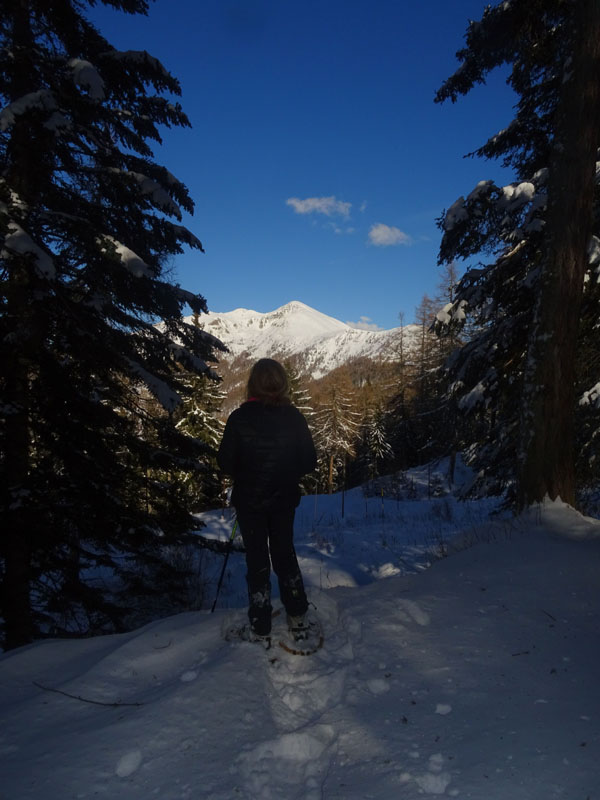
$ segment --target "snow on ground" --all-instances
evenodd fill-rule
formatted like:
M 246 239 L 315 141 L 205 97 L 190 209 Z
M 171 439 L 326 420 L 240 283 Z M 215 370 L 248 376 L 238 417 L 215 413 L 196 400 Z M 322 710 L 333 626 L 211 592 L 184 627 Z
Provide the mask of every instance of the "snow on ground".
M 311 657 L 292 656 L 276 646 L 268 651 L 256 644 L 224 642 L 220 631 L 234 618 L 244 618 L 243 601 L 234 609 L 242 556 L 231 555 L 232 570 L 216 611 L 180 613 L 127 634 L 68 641 L 50 640 L 9 652 L 0 657 L 0 800 L 66 800 L 83 798 L 189 800 L 322 800 L 361 798 L 389 800 L 443 796 L 479 800 L 598 800 L 600 796 L 600 643 L 600 523 L 555 502 L 519 520 L 486 519 L 485 509 L 459 507 L 454 498 L 399 500 L 368 497 L 347 493 L 344 518 L 333 514 L 342 497 L 318 498 L 305 498 L 298 512 L 299 549 L 315 607 L 325 630 L 325 646 Z M 217 514 L 209 534 L 231 529 Z M 424 569 L 436 547 L 450 554 Z M 274 631 L 283 624 L 281 615 L 274 619 Z

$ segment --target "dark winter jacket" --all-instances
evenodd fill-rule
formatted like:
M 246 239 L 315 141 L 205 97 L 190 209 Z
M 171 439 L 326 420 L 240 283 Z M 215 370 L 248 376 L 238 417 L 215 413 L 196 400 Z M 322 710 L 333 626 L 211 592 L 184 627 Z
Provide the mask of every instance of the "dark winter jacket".
M 293 405 L 270 405 L 250 399 L 232 413 L 228 419 L 217 457 L 218 464 L 225 473 L 232 476 L 234 481 L 231 502 L 238 510 L 259 511 L 292 509 L 298 505 L 300 498 L 299 481 L 301 477 L 316 468 L 316 453 L 310 432 L 304 416 Z

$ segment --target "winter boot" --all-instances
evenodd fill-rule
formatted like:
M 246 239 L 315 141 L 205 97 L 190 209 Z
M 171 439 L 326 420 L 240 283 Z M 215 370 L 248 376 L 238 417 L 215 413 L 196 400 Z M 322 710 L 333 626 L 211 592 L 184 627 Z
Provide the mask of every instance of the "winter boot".
M 240 628 L 232 632 L 231 638 L 238 638 L 244 641 L 262 644 L 262 646 L 267 650 L 271 648 L 271 634 L 262 635 L 255 632 L 250 624 L 247 623 Z
M 287 617 L 288 628 L 292 637 L 295 642 L 299 642 L 306 641 L 310 635 L 310 627 L 306 615 L 292 616 L 288 614 Z

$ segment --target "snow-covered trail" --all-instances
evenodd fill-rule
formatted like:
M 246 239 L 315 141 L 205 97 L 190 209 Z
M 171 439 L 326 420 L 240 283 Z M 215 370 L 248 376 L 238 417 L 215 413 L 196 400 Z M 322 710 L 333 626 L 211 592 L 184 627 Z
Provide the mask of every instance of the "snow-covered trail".
M 0 661 L 0 769 L 1 800 L 67 800 L 74 798 L 256 800 L 333 800 L 364 798 L 416 800 L 425 796 L 453 796 L 475 800 L 597 800 L 600 796 L 600 688 L 596 673 L 600 657 L 600 543 L 598 522 L 584 524 L 595 537 L 577 542 L 535 526 L 506 532 L 436 563 L 424 573 L 312 593 L 326 634 L 325 646 L 313 656 L 301 657 L 243 642 L 225 643 L 220 633 L 231 612 L 179 614 L 131 633 L 82 641 L 47 641 L 3 655 Z M 570 511 L 554 527 L 563 534 L 577 520 Z M 39 688 L 32 682 L 82 698 L 76 699 Z M 96 706 L 84 700 L 118 704 Z

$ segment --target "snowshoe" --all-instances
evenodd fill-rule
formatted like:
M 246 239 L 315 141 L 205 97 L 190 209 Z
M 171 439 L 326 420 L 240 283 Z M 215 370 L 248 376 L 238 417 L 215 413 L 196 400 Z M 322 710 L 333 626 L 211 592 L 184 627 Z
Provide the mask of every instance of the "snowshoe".
M 231 626 L 225 631 L 224 638 L 228 641 L 244 641 L 261 644 L 265 650 L 271 649 L 271 635 L 261 635 L 256 633 L 252 628 L 248 622 L 242 625 L 235 625 Z
M 283 649 L 292 654 L 297 655 L 310 655 L 316 652 L 323 644 L 324 639 L 321 626 L 318 620 L 315 616 L 303 615 L 298 617 L 294 617 L 287 615 L 288 628 L 288 632 L 280 637 L 279 644 Z

